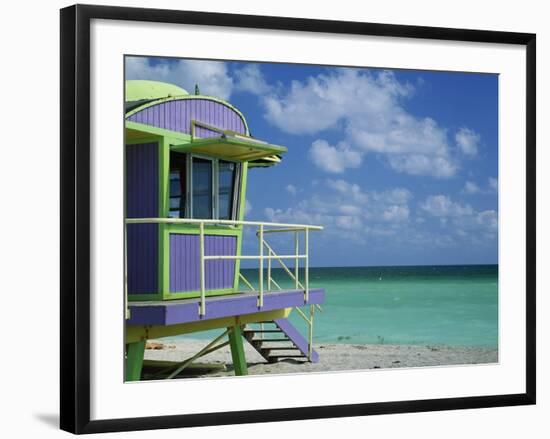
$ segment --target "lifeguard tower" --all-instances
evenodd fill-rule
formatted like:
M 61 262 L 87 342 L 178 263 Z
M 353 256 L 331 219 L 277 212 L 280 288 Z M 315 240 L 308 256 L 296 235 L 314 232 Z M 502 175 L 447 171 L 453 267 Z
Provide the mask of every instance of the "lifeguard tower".
M 242 339 L 246 339 L 269 363 L 291 357 L 317 362 L 319 357 L 313 348 L 313 312 L 324 300 L 324 289 L 309 289 L 309 232 L 323 227 L 308 225 L 267 223 L 244 220 L 247 181 L 249 169 L 279 165 L 286 148 L 252 137 L 243 114 L 229 103 L 213 97 L 200 95 L 197 86 L 194 95 L 172 84 L 150 81 L 127 81 L 125 103 L 126 249 L 126 381 L 140 380 L 146 340 L 219 328 L 225 331 L 192 357 L 171 367 L 167 375 L 171 379 L 197 359 L 223 346 L 230 345 L 235 375 L 248 374 Z M 295 251 L 278 256 L 268 239 L 271 234 L 280 234 L 289 233 Z M 243 233 L 245 227 L 255 228 L 258 254 L 246 255 L 241 253 Z M 272 262 L 280 265 L 290 278 L 294 288 L 282 290 L 272 276 Z M 241 260 L 257 260 L 258 268 L 256 279 L 246 279 L 240 270 Z M 304 337 L 288 319 L 293 310 L 304 318 L 308 329 Z

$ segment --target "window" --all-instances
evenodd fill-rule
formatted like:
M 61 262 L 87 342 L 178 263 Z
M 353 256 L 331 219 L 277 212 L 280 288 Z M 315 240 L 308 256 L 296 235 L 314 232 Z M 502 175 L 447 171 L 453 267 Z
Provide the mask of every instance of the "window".
M 212 160 L 193 157 L 192 162 L 192 218 L 207 219 L 214 218 L 213 213 L 213 162 Z
M 189 154 L 170 152 L 170 198 L 169 217 L 204 219 L 222 219 L 227 220 L 236 219 L 238 200 L 238 181 L 240 177 L 240 167 L 238 163 L 211 158 L 201 157 Z
M 218 219 L 231 219 L 234 217 L 233 212 L 234 203 L 236 170 L 236 163 L 219 160 L 218 163 Z
M 169 215 L 170 217 L 185 218 L 187 208 L 186 204 L 187 194 L 187 155 L 185 154 L 174 152 L 170 152 L 170 177 Z

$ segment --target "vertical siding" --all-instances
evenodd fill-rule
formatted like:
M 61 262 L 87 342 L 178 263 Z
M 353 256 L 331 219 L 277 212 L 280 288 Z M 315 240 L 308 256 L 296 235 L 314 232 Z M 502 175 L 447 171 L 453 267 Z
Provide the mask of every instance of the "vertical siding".
M 170 234 L 170 292 L 198 291 L 200 287 L 199 248 L 199 236 L 186 234 Z M 231 260 L 205 262 L 205 286 L 207 290 L 232 288 L 235 274 L 235 261 Z M 232 236 L 205 235 L 205 255 L 235 255 L 237 238 Z
M 127 218 L 158 217 L 158 143 L 148 143 L 146 144 L 126 145 L 126 214 Z M 154 224 L 129 224 L 127 230 L 128 294 L 149 294 L 158 292 L 158 226 Z
M 148 144 L 126 145 L 126 185 L 127 189 L 126 206 L 126 214 L 128 218 L 150 217 L 157 217 L 158 207 L 158 143 L 146 143 Z
M 215 126 L 225 130 L 231 130 L 241 134 L 246 134 L 246 130 L 245 125 L 240 115 L 229 107 L 219 102 L 205 99 L 183 99 L 165 102 L 149 107 L 130 116 L 128 120 L 161 128 L 184 133 L 190 133 L 190 124 L 191 120 L 195 120 Z M 218 136 L 220 134 L 197 126 L 196 133 L 197 137 L 211 137 Z
M 157 279 L 158 267 L 158 224 L 129 224 L 127 227 L 127 239 L 128 295 L 139 294 L 147 294 L 156 293 L 158 289 Z

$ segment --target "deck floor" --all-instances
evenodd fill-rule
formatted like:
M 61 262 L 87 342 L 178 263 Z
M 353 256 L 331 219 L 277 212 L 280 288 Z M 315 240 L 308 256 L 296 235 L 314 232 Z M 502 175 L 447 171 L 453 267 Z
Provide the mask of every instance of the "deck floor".
M 159 301 L 151 301 L 129 302 L 130 319 L 126 321 L 128 325 L 158 325 L 163 326 L 207 320 L 255 313 L 265 311 L 315 304 L 324 303 L 325 293 L 323 289 L 310 289 L 308 303 L 304 302 L 304 290 L 289 290 L 264 292 L 264 307 L 258 307 L 258 292 L 243 292 L 218 296 L 211 296 L 206 298 L 206 315 L 200 317 L 199 312 L 200 298 L 182 299 Z

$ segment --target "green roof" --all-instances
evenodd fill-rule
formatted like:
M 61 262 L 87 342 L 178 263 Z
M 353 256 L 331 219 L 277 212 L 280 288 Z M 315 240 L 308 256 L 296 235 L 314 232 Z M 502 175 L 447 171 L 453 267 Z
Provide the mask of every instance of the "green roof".
M 125 83 L 125 102 L 146 101 L 159 99 L 169 97 L 182 96 L 190 94 L 186 90 L 173 84 L 156 81 L 142 80 L 127 80 Z

